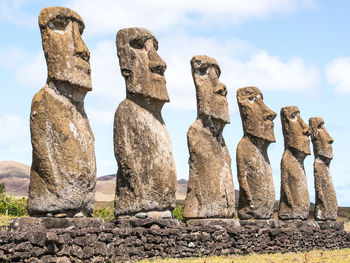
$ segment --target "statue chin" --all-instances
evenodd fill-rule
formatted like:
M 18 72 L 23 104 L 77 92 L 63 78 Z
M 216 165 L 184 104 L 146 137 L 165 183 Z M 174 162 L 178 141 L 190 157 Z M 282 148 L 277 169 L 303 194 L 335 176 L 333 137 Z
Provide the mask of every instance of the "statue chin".
M 266 132 L 256 131 L 252 132 L 248 131 L 245 133 L 248 134 L 259 139 L 263 140 L 267 142 L 272 143 L 276 142 L 274 134 L 274 133 L 273 129 L 271 132 Z

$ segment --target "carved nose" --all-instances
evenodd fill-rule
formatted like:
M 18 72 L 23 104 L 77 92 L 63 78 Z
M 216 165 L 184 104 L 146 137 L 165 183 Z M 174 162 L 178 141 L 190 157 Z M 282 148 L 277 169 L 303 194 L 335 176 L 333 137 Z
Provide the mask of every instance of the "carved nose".
M 78 25 L 75 21 L 73 24 L 73 36 L 75 48 L 75 52 L 76 56 L 77 56 L 88 62 L 89 62 L 90 57 L 90 53 L 87 47 L 81 37 L 81 36 L 80 32 L 78 28 Z
M 302 131 L 303 135 L 308 136 L 312 135 L 311 134 L 311 130 L 310 132 L 309 126 L 304 123 L 305 124 L 302 128 Z
M 265 119 L 268 120 L 273 121 L 277 116 L 277 114 L 266 106 L 262 100 L 261 99 L 261 103 L 264 105 L 262 105 L 264 109 L 265 115 Z
M 328 143 L 331 144 L 335 141 L 334 140 L 333 138 L 329 136 Z
M 308 136 L 312 135 L 311 134 L 311 131 L 309 126 L 304 122 L 302 118 L 298 115 L 299 117 L 298 116 L 298 121 L 302 129 L 302 131 L 303 135 Z
M 150 60 L 149 67 L 151 71 L 152 72 L 163 76 L 165 71 L 167 67 L 166 64 L 161 58 L 158 54 L 155 49 L 149 51 L 149 58 Z
M 272 121 L 276 118 L 277 115 L 275 114 L 271 114 L 267 116 L 266 119 Z
M 156 65 L 158 66 L 150 66 L 151 73 L 152 72 L 163 76 L 166 69 L 166 66 L 160 65 Z
M 221 83 L 220 82 L 216 91 L 216 93 L 220 95 L 225 96 L 227 95 L 227 90 L 226 85 L 225 85 Z

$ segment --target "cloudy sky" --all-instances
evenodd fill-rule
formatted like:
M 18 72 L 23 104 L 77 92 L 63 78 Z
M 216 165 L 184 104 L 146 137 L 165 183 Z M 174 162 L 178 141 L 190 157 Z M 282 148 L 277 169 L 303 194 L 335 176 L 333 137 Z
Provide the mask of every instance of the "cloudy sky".
M 189 60 L 195 55 L 209 55 L 217 60 L 221 68 L 221 81 L 227 85 L 231 123 L 225 127 L 224 136 L 231 155 L 235 186 L 237 190 L 235 154 L 237 145 L 242 136 L 242 127 L 235 96 L 236 90 L 240 87 L 254 85 L 262 90 L 266 104 L 278 114 L 275 124 L 276 143 L 270 146 L 269 151 L 276 191 L 279 197 L 280 181 L 280 161 L 283 151 L 283 140 L 279 115 L 281 106 L 297 105 L 305 122 L 311 117 L 319 116 L 324 118 L 326 127 L 333 138 L 334 159 L 331 164 L 331 171 L 340 206 L 350 206 L 350 179 L 349 154 L 350 144 L 348 136 L 350 132 L 350 66 L 349 1 L 285 0 L 190 0 L 165 1 L 161 0 L 132 0 L 128 1 L 110 0 L 72 0 L 62 1 L 0 0 L 0 77 L 1 81 L 0 126 L 0 160 L 14 160 L 31 165 L 31 151 L 29 127 L 29 116 L 31 99 L 45 83 L 47 74 L 37 19 L 42 8 L 49 6 L 65 6 L 77 11 L 85 22 L 84 40 L 90 50 L 93 85 L 93 91 L 88 94 L 85 100 L 85 106 L 96 140 L 96 151 L 98 176 L 114 173 L 118 170 L 113 151 L 113 117 L 118 104 L 125 98 L 125 87 L 116 55 L 115 36 L 118 30 L 125 27 L 144 27 L 152 31 L 159 40 L 159 54 L 167 64 L 166 79 L 171 102 L 163 107 L 163 116 L 172 139 L 178 178 L 188 179 L 188 153 L 185 133 L 196 117 L 195 90 L 191 74 Z M 310 195 L 314 201 L 313 178 L 313 154 L 304 160 Z

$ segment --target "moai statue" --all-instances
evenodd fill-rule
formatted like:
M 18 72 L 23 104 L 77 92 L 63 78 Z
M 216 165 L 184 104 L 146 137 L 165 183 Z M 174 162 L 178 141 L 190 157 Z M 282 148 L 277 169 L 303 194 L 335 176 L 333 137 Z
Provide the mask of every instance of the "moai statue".
M 116 192 L 114 204 L 114 213 L 116 217 L 160 217 L 165 218 L 171 216 L 170 211 L 175 207 L 176 201 L 175 195 L 177 184 L 176 173 L 170 138 L 161 115 L 161 110 L 164 104 L 169 101 L 164 74 L 167 66 L 157 53 L 158 41 L 150 31 L 142 28 L 127 28 L 119 31 L 116 38 L 117 50 L 121 72 L 126 81 L 126 99 L 119 106 L 115 114 L 114 123 L 114 150 L 118 165 Z
M 231 169 L 231 159 L 226 145 L 222 135 L 223 128 L 229 122 L 228 105 L 226 96 L 227 92 L 225 85 L 219 81 L 220 69 L 218 64 L 215 59 L 205 56 L 196 56 L 191 59 L 192 74 L 196 88 L 197 108 L 197 119 L 190 127 L 187 134 L 187 138 L 190 157 L 189 160 L 190 170 L 188 186 L 183 215 L 185 219 L 202 218 L 233 218 L 235 205 L 235 193 Z
M 268 146 L 275 141 L 273 121 L 277 115 L 263 103 L 263 96 L 259 89 L 255 87 L 245 87 L 237 90 L 237 98 L 244 132 L 244 136 L 238 144 L 236 156 L 237 162 L 237 173 L 240 189 L 239 194 L 238 213 L 239 219 L 268 219 L 272 216 L 275 199 L 275 193 L 271 167 L 267 152 Z
M 279 218 L 285 220 L 297 219 L 304 220 L 308 219 L 310 205 L 310 201 L 307 184 L 307 180 L 304 168 L 304 160 L 310 153 L 309 127 L 302 119 L 298 107 L 294 106 L 288 106 L 281 109 L 281 119 L 284 141 L 285 150 L 281 162 L 281 189 L 279 211 Z
M 311 138 L 313 145 L 313 149 L 315 158 L 314 165 L 314 177 L 316 197 L 316 203 L 315 207 L 314 216 L 315 220 L 323 221 L 330 220 L 336 220 L 338 207 L 335 190 L 332 181 L 330 174 L 330 163 L 333 157 L 332 144 L 334 140 L 328 133 L 324 125 L 324 120 L 319 117 L 309 118 L 309 124 L 311 132 Z
M 94 138 L 84 108 L 84 98 L 87 92 L 92 90 L 90 66 L 89 62 L 90 54 L 81 37 L 84 29 L 83 19 L 75 12 L 67 8 L 59 7 L 50 7 L 42 10 L 39 16 L 39 24 L 41 32 L 43 48 L 47 64 L 48 74 L 46 85 L 35 95 L 32 102 L 30 119 L 31 139 L 33 150 L 33 159 L 31 168 L 27 210 L 30 216 L 52 216 L 58 214 L 69 216 L 79 215 L 92 216 L 95 196 L 96 172 L 96 167 L 94 147 Z

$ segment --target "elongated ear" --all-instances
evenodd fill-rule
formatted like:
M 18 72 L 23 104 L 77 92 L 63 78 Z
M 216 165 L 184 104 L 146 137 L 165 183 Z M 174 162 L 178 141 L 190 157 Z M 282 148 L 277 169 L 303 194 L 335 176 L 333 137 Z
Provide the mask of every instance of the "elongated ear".
M 281 120 L 282 129 L 284 137 L 288 136 L 290 131 L 289 119 L 288 119 L 286 110 L 283 107 L 280 112 L 280 116 Z
M 127 78 L 131 75 L 132 71 L 132 67 L 131 62 L 132 64 L 131 53 L 131 49 L 129 45 L 129 37 L 127 33 L 129 32 L 127 28 L 123 30 L 119 30 L 116 35 L 116 41 L 117 55 L 119 59 L 119 63 L 122 76 L 126 78 Z
M 118 50 L 117 54 L 119 59 L 119 63 L 122 76 L 126 78 L 130 76 L 132 72 L 131 57 L 130 55 L 131 51 L 126 49 L 129 49 L 125 47 L 120 47 L 122 48 L 118 48 Z
M 315 141 L 317 136 L 318 136 L 319 133 L 318 130 L 320 123 L 317 118 L 313 118 L 315 117 L 309 119 L 309 128 L 311 132 L 311 140 L 314 141 Z
M 311 129 L 311 139 L 312 141 L 316 141 L 317 137 L 319 134 L 317 127 L 315 129 L 315 127 Z

